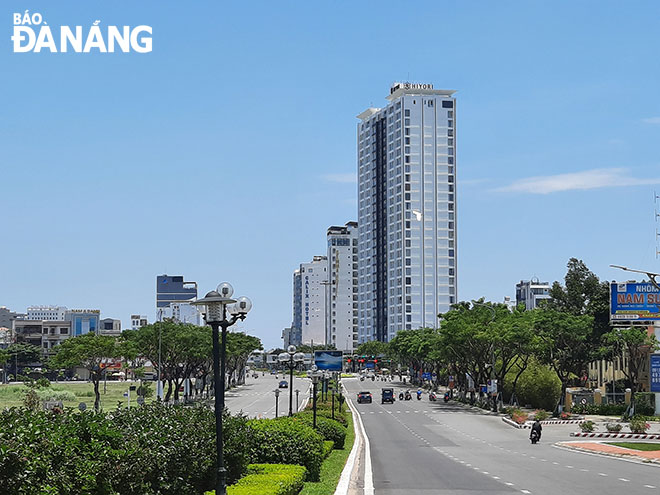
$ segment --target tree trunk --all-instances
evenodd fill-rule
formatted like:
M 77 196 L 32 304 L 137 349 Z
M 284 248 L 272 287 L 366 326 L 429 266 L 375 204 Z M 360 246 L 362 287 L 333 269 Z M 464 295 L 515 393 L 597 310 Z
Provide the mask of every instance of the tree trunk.
M 166 404 L 170 400 L 172 392 L 172 379 L 168 378 L 167 381 L 167 392 L 165 398 L 165 400 Z
M 95 396 L 95 400 L 94 407 L 96 412 L 99 412 L 100 406 L 99 377 L 97 374 L 93 373 L 92 378 Z

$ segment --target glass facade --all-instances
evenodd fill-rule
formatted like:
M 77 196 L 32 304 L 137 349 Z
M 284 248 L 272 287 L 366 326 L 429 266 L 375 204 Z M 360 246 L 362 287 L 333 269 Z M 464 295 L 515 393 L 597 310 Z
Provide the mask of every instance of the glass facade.
M 359 342 L 374 340 L 389 341 L 401 329 L 437 326 L 437 314 L 448 311 L 456 296 L 456 249 L 455 108 L 454 91 L 398 89 L 391 92 L 389 105 L 382 109 L 370 109 L 359 116 L 358 132 L 359 318 Z

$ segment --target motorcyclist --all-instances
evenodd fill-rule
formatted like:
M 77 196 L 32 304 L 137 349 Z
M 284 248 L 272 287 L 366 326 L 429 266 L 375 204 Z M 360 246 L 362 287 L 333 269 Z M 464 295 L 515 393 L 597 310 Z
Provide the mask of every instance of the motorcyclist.
M 404 393 L 402 392 L 400 392 L 399 396 L 399 400 L 404 400 Z
M 530 439 L 531 437 L 533 432 L 536 432 L 538 440 L 539 442 L 541 438 L 542 426 L 538 419 L 536 419 L 533 424 L 531 428 L 530 435 Z
M 422 394 L 422 390 L 418 388 L 417 392 L 416 392 L 418 400 L 419 399 L 420 399 Z

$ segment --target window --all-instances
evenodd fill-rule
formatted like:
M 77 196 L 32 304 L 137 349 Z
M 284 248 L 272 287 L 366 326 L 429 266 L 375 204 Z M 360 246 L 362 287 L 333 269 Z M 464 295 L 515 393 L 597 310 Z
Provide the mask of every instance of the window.
M 453 101 L 448 100 L 444 100 L 443 102 L 442 100 L 442 107 L 445 108 L 453 108 Z
M 448 120 L 448 127 L 451 128 L 453 127 L 453 122 L 452 120 Z
M 448 115 L 447 113 L 448 118 L 453 118 L 453 111 L 448 111 Z
M 409 117 L 410 115 L 410 111 L 409 109 L 405 109 L 404 115 L 405 117 Z

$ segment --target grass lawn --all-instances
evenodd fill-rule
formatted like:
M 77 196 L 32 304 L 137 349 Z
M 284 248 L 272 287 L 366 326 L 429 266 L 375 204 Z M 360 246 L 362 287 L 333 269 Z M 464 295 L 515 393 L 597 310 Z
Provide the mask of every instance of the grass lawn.
M 660 450 L 660 443 L 626 442 L 608 442 L 608 444 L 621 447 L 642 451 L 656 451 Z
M 299 495 L 326 495 L 334 493 L 343 469 L 355 441 L 355 433 L 353 429 L 353 421 L 352 414 L 348 414 L 348 425 L 344 448 L 340 450 L 333 450 L 328 457 L 323 463 L 321 469 L 320 482 L 306 482 L 303 489 Z
M 94 392 L 92 382 L 68 382 L 66 383 L 52 383 L 50 389 L 57 391 L 68 391 L 75 394 L 75 400 L 62 401 L 65 407 L 70 407 L 77 408 L 80 402 L 86 403 L 88 409 L 93 409 L 94 403 Z M 140 382 L 126 382 L 108 381 L 106 391 L 104 394 L 104 384 L 102 381 L 99 386 L 101 406 L 104 411 L 115 410 L 121 400 L 122 407 L 126 407 L 127 403 L 127 398 L 122 395 L 127 392 L 130 385 L 134 385 L 138 386 Z M 28 388 L 21 384 L 0 384 L 0 409 L 16 406 L 22 406 L 24 393 Z M 155 382 L 151 382 L 151 387 L 154 392 L 151 397 L 146 399 L 146 404 L 155 401 Z M 134 390 L 131 394 L 131 407 L 137 406 L 137 395 Z

